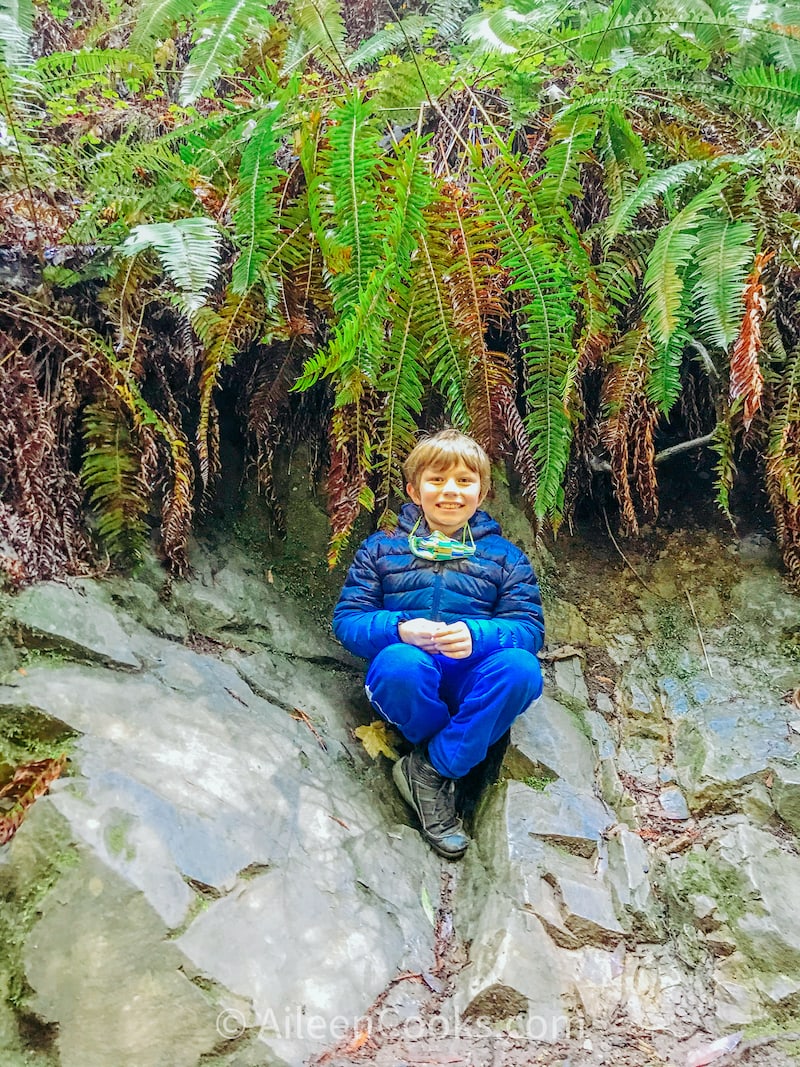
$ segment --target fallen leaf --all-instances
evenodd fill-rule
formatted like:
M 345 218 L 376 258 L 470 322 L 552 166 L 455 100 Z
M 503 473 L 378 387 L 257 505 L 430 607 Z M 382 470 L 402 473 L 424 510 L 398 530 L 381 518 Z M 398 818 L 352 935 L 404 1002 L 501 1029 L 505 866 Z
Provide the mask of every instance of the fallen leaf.
M 21 824 L 27 810 L 35 800 L 46 792 L 52 782 L 60 776 L 66 765 L 66 754 L 59 757 L 32 762 L 17 768 L 11 780 L 0 789 L 0 797 L 12 797 L 14 801 L 13 806 L 0 817 L 0 846 L 11 840 Z
M 382 720 L 376 720 L 367 725 L 358 726 L 353 733 L 361 742 L 365 750 L 373 760 L 382 754 L 394 762 L 400 758 L 398 753 L 393 746 L 396 736 L 395 732 L 390 730 L 387 723 Z
M 770 790 L 773 786 L 774 780 L 774 776 L 772 772 L 768 772 L 765 778 L 765 786 Z
M 369 1040 L 369 1035 L 368 1031 L 360 1031 L 346 1047 L 344 1052 L 349 1053 L 354 1052 L 363 1047 Z
M 274 584 L 274 578 L 273 573 L 271 568 L 267 570 L 267 582 L 270 584 Z

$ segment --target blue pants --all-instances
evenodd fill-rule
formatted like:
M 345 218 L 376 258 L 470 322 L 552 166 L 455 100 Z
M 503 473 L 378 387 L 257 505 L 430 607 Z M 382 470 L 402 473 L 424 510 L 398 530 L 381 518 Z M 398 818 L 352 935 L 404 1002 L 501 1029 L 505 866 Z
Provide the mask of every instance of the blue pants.
M 489 746 L 501 738 L 513 722 L 542 691 L 543 683 L 538 658 L 526 650 L 506 649 L 491 654 L 477 662 L 430 654 L 408 644 L 397 643 L 385 647 L 370 663 L 366 678 L 366 690 L 371 703 L 382 717 L 395 726 L 413 744 L 428 743 L 428 758 L 438 772 L 448 778 L 461 778 L 485 758 Z

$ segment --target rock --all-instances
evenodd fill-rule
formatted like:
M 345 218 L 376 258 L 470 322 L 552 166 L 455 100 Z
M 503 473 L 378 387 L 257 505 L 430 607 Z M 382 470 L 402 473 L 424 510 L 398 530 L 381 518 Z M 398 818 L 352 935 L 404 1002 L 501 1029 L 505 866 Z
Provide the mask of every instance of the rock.
M 794 981 L 800 969 L 800 930 L 793 918 L 796 900 L 800 890 L 800 858 L 781 849 L 773 836 L 741 819 L 736 821 L 705 849 L 694 848 L 682 857 L 674 857 L 669 867 L 669 881 L 674 886 L 675 901 L 690 900 L 700 928 L 715 929 L 714 942 L 729 957 L 715 968 L 716 993 L 721 1022 L 737 1024 L 768 1016 L 768 1009 L 763 1003 L 760 991 L 780 980 Z
M 776 810 L 781 817 L 800 836 L 800 767 L 796 762 L 789 766 L 779 763 L 773 765 L 773 775 L 772 798 Z
M 555 685 L 569 704 L 577 708 L 583 708 L 588 706 L 589 700 L 588 690 L 584 679 L 580 657 L 576 656 L 571 656 L 567 658 L 556 660 L 554 666 Z
M 662 939 L 665 935 L 662 910 L 653 892 L 650 877 L 652 863 L 650 855 L 641 838 L 623 826 L 608 840 L 608 868 L 607 879 L 612 888 L 616 903 L 616 912 L 626 930 L 633 930 L 646 939 Z
M 29 1008 L 45 1020 L 58 1025 L 59 1064 L 66 1067 L 146 1067 L 193 1067 L 217 1045 L 216 1009 L 185 976 L 186 960 L 176 946 L 165 939 L 166 929 L 144 898 L 95 858 L 84 856 L 78 865 L 63 876 L 56 892 L 45 899 L 41 917 L 25 943 L 25 972 L 34 992 Z
M 590 791 L 594 780 L 595 756 L 591 742 L 580 727 L 577 714 L 570 711 L 546 693 L 538 702 L 512 724 L 509 748 L 506 752 L 501 774 L 523 780 L 530 776 L 553 778 L 562 778 L 578 790 Z
M 605 805 L 593 796 L 576 790 L 566 782 L 559 780 L 550 784 L 542 792 L 536 792 L 516 782 L 509 782 L 509 803 L 515 810 L 516 816 L 529 835 L 542 838 L 577 855 L 588 857 L 593 855 L 604 832 L 614 822 Z
M 602 637 L 587 624 L 585 619 L 577 607 L 565 600 L 558 598 L 553 598 L 547 601 L 546 609 L 547 625 L 547 637 L 549 646 L 560 645 L 586 644 L 603 645 Z
M 692 716 L 678 721 L 674 735 L 675 767 L 679 782 L 692 810 L 729 810 L 733 802 L 757 777 L 763 778 L 771 766 L 783 760 L 791 762 L 795 750 L 786 737 L 786 710 L 775 700 L 741 697 L 726 704 L 713 704 L 697 709 Z
M 690 817 L 690 813 L 684 797 L 682 793 L 678 787 L 667 787 L 660 792 L 659 797 L 659 806 L 664 817 L 675 821 L 688 820 Z
M 351 666 L 357 663 L 328 632 L 323 632 L 300 605 L 283 592 L 279 582 L 265 582 L 265 568 L 231 547 L 222 566 L 208 551 L 198 546 L 191 559 L 197 575 L 192 581 L 174 584 L 170 605 L 184 614 L 192 631 L 248 652 L 256 652 L 264 648 L 304 659 L 337 661 Z
M 139 659 L 132 653 L 130 635 L 123 630 L 98 583 L 87 581 L 77 581 L 71 586 L 54 582 L 45 582 L 27 588 L 6 602 L 7 615 L 16 622 L 28 636 L 30 644 L 68 652 L 78 657 L 124 668 L 138 669 L 141 665 Z
M 335 714 L 332 701 L 316 706 L 324 687 L 320 678 L 304 692 L 304 709 L 318 731 L 254 693 L 232 664 L 153 638 L 149 668 L 135 675 L 87 665 L 31 668 L 14 687 L 0 687 L 0 703 L 35 708 L 81 734 L 73 754 L 73 776 L 47 802 L 63 814 L 74 837 L 91 856 L 91 879 L 114 886 L 113 906 L 97 927 L 97 945 L 81 937 L 80 946 L 95 957 L 90 966 L 130 997 L 127 981 L 148 972 L 148 960 L 168 929 L 179 932 L 180 959 L 190 958 L 219 992 L 203 1005 L 217 1013 L 230 1002 L 244 1005 L 246 1025 L 259 1029 L 270 1008 L 280 1018 L 305 1004 L 317 1020 L 318 1039 L 282 1033 L 263 1046 L 259 1062 L 299 1062 L 326 1040 L 330 1019 L 344 1013 L 356 1019 L 399 970 L 433 968 L 432 935 L 421 892 L 436 905 L 439 889 L 439 862 L 415 830 L 395 823 L 408 814 L 384 775 L 373 778 L 383 792 L 374 793 L 354 773 L 343 723 L 336 729 L 342 741 L 327 734 L 325 714 Z M 221 1037 L 200 1026 L 179 1057 L 168 1051 L 193 1016 L 170 979 L 153 978 L 152 990 L 176 1011 L 159 1047 L 154 1029 L 141 1026 L 141 1064 L 193 1063 Z M 85 1053 L 79 1033 L 65 1024 L 68 982 L 41 974 L 30 957 L 43 1018 L 59 1022 L 67 1064 Z M 126 983 L 116 977 L 122 965 L 113 954 L 102 959 L 102 944 L 127 952 L 121 896 L 140 924 L 130 930 L 141 942 Z M 139 1036 L 119 1025 L 111 1055 L 116 1067 L 133 1062 Z M 116 1019 L 117 1003 L 110 992 L 95 1004 L 98 1019 Z M 266 675 L 260 687 L 281 686 Z M 87 1039 L 98 1040 L 94 1028 L 86 1025 Z M 161 1026 L 160 1012 L 153 1010 L 153 1027 Z M 248 669 L 255 679 L 259 665 L 250 661 Z

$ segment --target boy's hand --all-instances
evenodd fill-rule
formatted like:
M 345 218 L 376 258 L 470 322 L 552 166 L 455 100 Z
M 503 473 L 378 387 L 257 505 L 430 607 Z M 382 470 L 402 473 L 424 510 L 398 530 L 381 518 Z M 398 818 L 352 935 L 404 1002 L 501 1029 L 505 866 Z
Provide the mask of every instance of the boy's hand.
M 427 652 L 434 654 L 439 651 L 434 639 L 435 635 L 444 630 L 444 624 L 423 618 L 416 618 L 398 624 L 398 634 L 402 642 L 418 647 Z
M 460 659 L 469 657 L 472 653 L 473 647 L 471 633 L 465 622 L 460 621 L 444 627 L 435 634 L 434 642 L 437 652 L 450 658 Z

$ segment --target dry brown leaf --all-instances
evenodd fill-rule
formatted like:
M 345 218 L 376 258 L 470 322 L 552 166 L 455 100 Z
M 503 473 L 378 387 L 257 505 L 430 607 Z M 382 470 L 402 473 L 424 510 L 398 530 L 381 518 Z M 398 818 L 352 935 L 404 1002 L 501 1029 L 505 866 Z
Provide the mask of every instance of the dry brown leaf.
M 394 747 L 398 735 L 382 720 L 377 720 L 367 725 L 358 726 L 353 733 L 361 742 L 365 750 L 372 759 L 377 759 L 379 755 L 383 754 L 393 762 L 399 759 L 399 754 Z
M 11 780 L 0 789 L 0 797 L 12 797 L 14 801 L 13 806 L 6 812 L 0 816 L 0 846 L 11 840 L 21 824 L 27 810 L 35 800 L 46 792 L 52 782 L 60 776 L 66 765 L 66 754 L 59 757 L 32 762 L 17 768 Z

